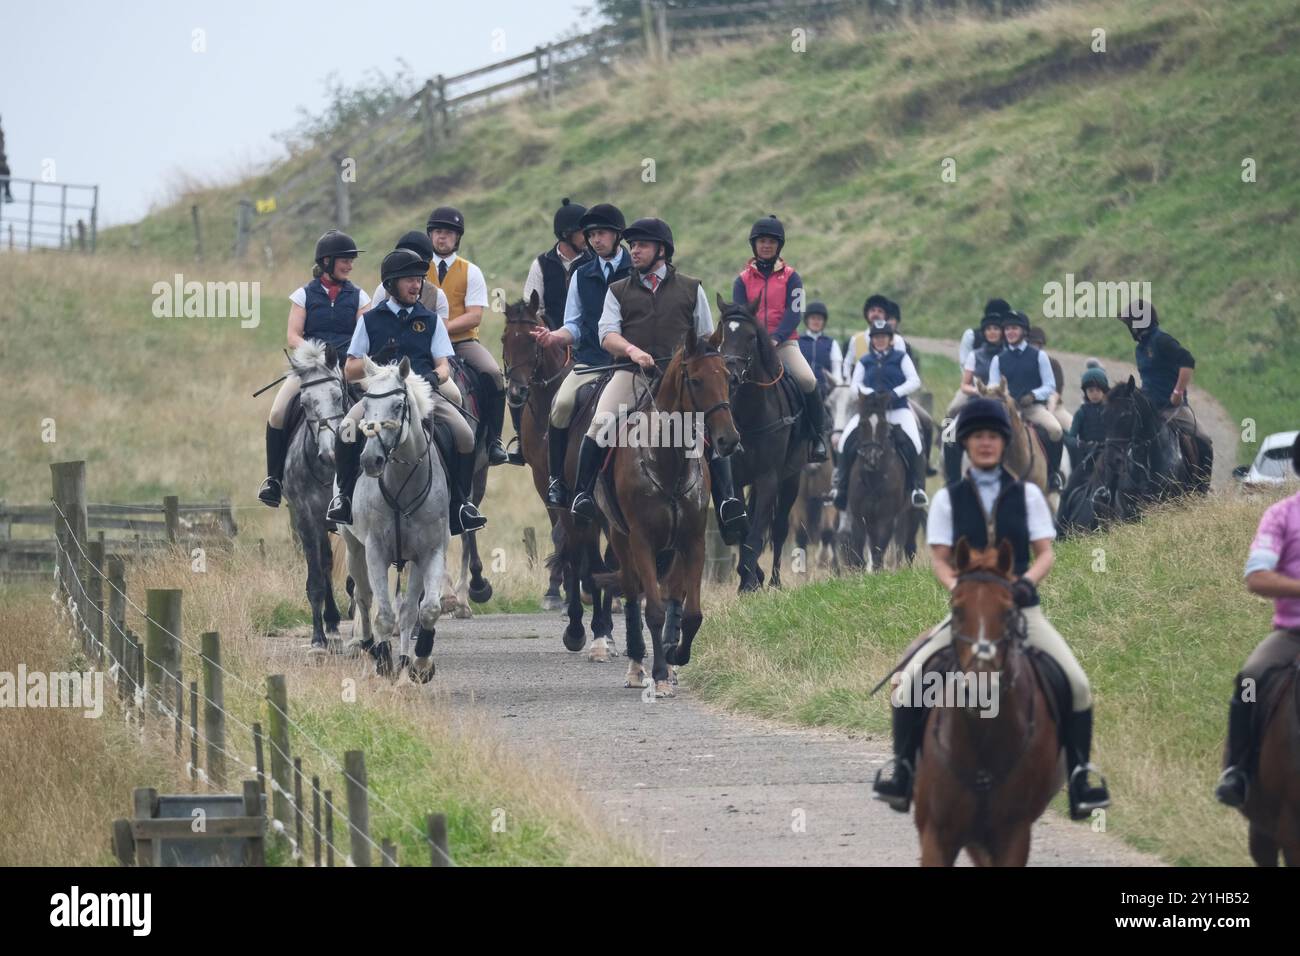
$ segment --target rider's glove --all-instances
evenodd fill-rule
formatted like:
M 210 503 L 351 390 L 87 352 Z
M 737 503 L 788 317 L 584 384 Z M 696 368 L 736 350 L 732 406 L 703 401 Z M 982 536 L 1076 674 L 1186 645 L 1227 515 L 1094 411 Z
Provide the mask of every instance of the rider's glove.
M 1021 608 L 1039 605 L 1039 594 L 1033 581 L 1025 577 L 1021 577 L 1014 582 L 1011 587 L 1013 599 L 1016 605 Z
M 1018 401 L 1019 407 L 1027 408 L 1035 404 L 1036 399 L 1032 392 L 1029 392 L 1021 396 L 1021 397 Z

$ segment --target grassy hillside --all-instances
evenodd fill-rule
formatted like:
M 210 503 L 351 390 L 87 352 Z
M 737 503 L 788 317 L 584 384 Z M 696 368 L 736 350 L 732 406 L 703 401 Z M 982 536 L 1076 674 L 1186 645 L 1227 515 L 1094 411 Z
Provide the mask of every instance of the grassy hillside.
M 1213 801 L 1233 675 L 1270 628 L 1271 605 L 1245 593 L 1239 575 L 1259 517 L 1271 498 L 1220 498 L 1183 510 L 1168 510 L 1107 534 L 1071 540 L 1058 548 L 1056 566 L 1042 589 L 1044 607 L 1089 674 L 1096 701 L 1096 761 L 1108 776 L 1115 803 L 1107 816 L 1107 830 L 1172 862 L 1191 865 L 1248 864 L 1243 819 Z M 690 681 L 692 688 L 733 709 L 809 725 L 830 726 L 887 737 L 890 718 L 886 691 L 867 697 L 914 636 L 941 620 L 947 610 L 944 594 L 926 566 L 909 571 L 828 581 L 733 603 L 724 615 L 706 616 Z
M 1300 384 L 1294 352 L 1300 284 L 1293 261 L 1300 199 L 1300 167 L 1285 131 L 1296 128 L 1300 59 L 1286 55 L 1300 39 L 1300 9 L 1285 0 L 1246 0 L 1231 7 L 1193 0 L 1134 4 L 1102 0 L 1053 7 L 1007 22 L 941 22 L 880 32 L 849 24 L 792 54 L 785 39 L 676 58 L 665 71 L 632 65 L 593 75 L 580 93 L 547 110 L 530 103 L 460 124 L 455 142 L 420 158 L 416 131 L 381 157 L 362 152 L 352 197 L 353 231 L 367 249 L 381 251 L 441 201 L 461 205 L 471 226 L 463 251 L 484 266 L 491 285 L 517 296 L 531 257 L 548 243 L 550 214 L 562 195 L 619 202 L 630 216 L 657 214 L 674 224 L 681 266 L 724 291 L 745 256 L 748 223 L 772 210 L 789 224 L 788 254 L 841 330 L 857 328 L 864 295 L 881 288 L 904 304 L 904 327 L 934 335 L 958 335 L 990 294 L 1002 294 L 1041 320 L 1044 283 L 1075 279 L 1149 281 L 1164 324 L 1199 356 L 1197 379 L 1239 417 L 1254 417 L 1262 432 L 1292 427 Z M 137 236 L 148 251 L 183 260 L 188 255 L 190 202 L 204 211 L 208 249 L 230 248 L 236 198 L 270 196 L 312 157 L 302 157 L 254 181 L 190 196 L 140 223 Z M 330 223 L 332 184 L 324 182 L 317 203 L 271 220 L 247 266 L 213 266 L 206 270 L 268 278 L 259 260 L 266 244 L 278 263 L 296 263 L 271 289 L 286 294 L 308 269 L 311 243 Z M 1043 319 L 1053 346 L 1130 358 L 1133 346 L 1118 323 L 1099 319 Z M 124 228 L 103 237 L 106 249 L 128 247 Z M 940 181 L 943 159 L 956 161 L 957 182 Z M 1089 49 L 1095 28 L 1106 30 L 1106 53 Z M 1242 161 L 1256 163 L 1257 182 L 1242 183 Z M 379 255 L 371 255 L 360 272 L 373 282 Z M 641 179 L 645 159 L 655 160 L 655 182 Z M 242 353 L 250 339 L 225 330 Z

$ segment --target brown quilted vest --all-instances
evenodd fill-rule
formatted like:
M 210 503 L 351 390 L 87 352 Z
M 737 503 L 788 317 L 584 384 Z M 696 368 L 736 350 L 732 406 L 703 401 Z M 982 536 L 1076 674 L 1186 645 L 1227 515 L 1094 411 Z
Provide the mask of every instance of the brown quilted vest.
M 695 323 L 695 312 L 700 280 L 680 273 L 668 264 L 666 275 L 654 294 L 642 282 L 636 272 L 611 284 L 609 290 L 618 301 L 621 313 L 621 335 L 632 344 L 648 352 L 657 360 L 670 358 Z

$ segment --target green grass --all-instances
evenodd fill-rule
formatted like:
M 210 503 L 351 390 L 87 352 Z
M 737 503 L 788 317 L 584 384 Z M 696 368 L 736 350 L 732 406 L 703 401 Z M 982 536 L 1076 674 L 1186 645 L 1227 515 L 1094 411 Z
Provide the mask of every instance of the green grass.
M 1213 801 L 1232 678 L 1250 651 L 1270 631 L 1271 605 L 1245 593 L 1240 577 L 1246 550 L 1267 500 L 1234 498 L 1157 512 L 1139 524 L 1061 543 L 1054 569 L 1042 589 L 1044 607 L 1089 674 L 1096 701 L 1096 760 L 1109 776 L 1114 800 L 1107 827 L 1138 847 L 1184 865 L 1234 865 L 1248 863 L 1242 820 Z M 749 598 L 730 608 L 725 618 L 706 617 L 691 678 L 692 688 L 727 707 L 771 718 L 887 736 L 890 720 L 886 692 L 867 696 L 912 639 L 946 614 L 946 597 L 925 566 L 892 573 L 857 576 Z

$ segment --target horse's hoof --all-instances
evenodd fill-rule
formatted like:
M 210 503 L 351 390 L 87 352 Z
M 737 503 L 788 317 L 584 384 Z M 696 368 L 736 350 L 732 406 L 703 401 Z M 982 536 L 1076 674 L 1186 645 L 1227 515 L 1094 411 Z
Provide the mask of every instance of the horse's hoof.
M 476 588 L 471 584 L 468 590 L 470 600 L 478 604 L 486 603 L 493 596 L 493 588 L 491 584 L 487 579 L 483 579 L 482 587 Z
M 467 606 L 456 605 L 452 614 L 454 619 L 470 619 L 474 616 L 471 608 Z
M 675 697 L 675 689 L 670 681 L 655 681 L 655 697 L 659 699 Z
M 373 645 L 368 651 L 375 660 L 376 674 L 383 677 L 392 677 L 394 673 L 391 650 L 389 642 L 385 641 Z
M 551 611 L 563 609 L 566 606 L 562 596 L 550 594 L 545 594 L 542 599 L 541 606 L 543 611 Z
M 678 673 L 678 665 L 670 663 L 669 670 L 669 678 L 671 683 L 675 686 L 679 684 Z
M 585 630 L 581 624 L 575 625 L 571 623 L 565 630 L 563 636 L 563 642 L 566 649 L 572 652 L 577 652 L 582 650 L 586 642 L 586 635 Z
M 641 689 L 649 685 L 649 679 L 645 673 L 643 665 L 639 663 L 630 661 L 627 672 L 625 676 L 624 687 L 634 689 Z
M 408 671 L 408 677 L 412 682 L 422 684 L 429 683 L 435 675 L 436 668 L 431 658 L 417 658 L 415 662 L 415 666 Z
M 318 666 L 322 665 L 328 655 L 327 650 L 325 645 L 317 644 L 313 643 L 307 651 L 307 659 L 309 664 L 313 666 Z
M 611 657 L 610 652 L 610 642 L 608 638 L 596 638 L 592 643 L 588 656 L 588 661 L 593 662 L 604 663 L 609 661 Z
M 623 613 L 623 600 L 619 597 L 615 597 L 611 599 L 611 614 L 619 614 Z

